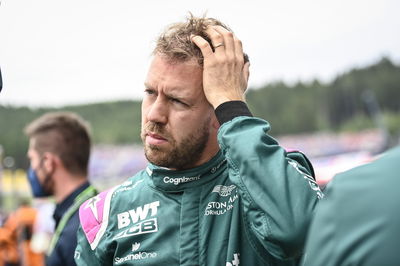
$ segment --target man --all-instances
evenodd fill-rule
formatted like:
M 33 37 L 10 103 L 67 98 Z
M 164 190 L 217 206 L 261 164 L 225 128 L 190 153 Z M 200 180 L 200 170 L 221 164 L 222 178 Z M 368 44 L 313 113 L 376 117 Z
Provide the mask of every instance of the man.
M 400 259 L 400 211 L 399 207 L 400 197 L 399 193 L 400 179 L 398 171 L 398 165 L 400 161 L 400 146 L 388 152 L 375 161 L 337 175 L 326 188 L 326 198 L 319 205 L 311 226 L 307 243 L 304 265 L 361 265 L 368 266 L 383 265 L 387 266 L 394 265 L 399 265 Z
M 244 101 L 244 92 L 249 74 L 249 63 L 242 50 L 241 42 L 221 23 L 215 19 L 190 17 L 186 22 L 174 24 L 163 33 L 158 40 L 145 83 L 145 93 L 142 105 L 142 137 L 145 153 L 149 163 L 148 167 L 121 185 L 103 192 L 80 207 L 81 228 L 78 232 L 78 246 L 76 252 L 77 265 L 118 265 L 122 264 L 149 265 L 293 265 L 301 255 L 308 220 L 321 192 L 311 176 L 312 167 L 302 154 L 285 152 L 272 138 L 264 133 L 270 128 L 266 121 L 252 117 Z
M 77 242 L 76 236 L 76 232 L 79 226 L 78 208 L 85 201 L 96 194 L 95 189 L 88 183 L 87 174 L 91 143 L 89 133 L 88 125 L 84 120 L 74 113 L 62 112 L 56 112 L 54 113 L 48 113 L 33 121 L 26 127 L 25 132 L 30 140 L 29 145 L 28 156 L 31 166 L 28 173 L 28 178 L 32 187 L 33 197 L 39 197 L 54 196 L 56 206 L 53 217 L 55 221 L 56 226 L 54 235 L 51 241 L 46 260 L 46 265 L 75 265 L 73 257 Z

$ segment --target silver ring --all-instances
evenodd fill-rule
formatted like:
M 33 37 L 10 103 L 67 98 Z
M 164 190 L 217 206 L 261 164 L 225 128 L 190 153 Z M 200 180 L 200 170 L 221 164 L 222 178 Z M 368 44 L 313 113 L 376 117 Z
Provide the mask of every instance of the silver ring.
M 221 43 L 217 44 L 213 46 L 214 48 L 215 49 L 219 47 L 224 46 L 224 43 Z

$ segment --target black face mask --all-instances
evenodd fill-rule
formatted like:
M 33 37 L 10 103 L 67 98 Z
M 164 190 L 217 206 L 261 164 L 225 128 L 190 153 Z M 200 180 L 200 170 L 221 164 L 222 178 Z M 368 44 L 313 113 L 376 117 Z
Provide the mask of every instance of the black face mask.
M 33 196 L 36 198 L 47 197 L 51 195 L 52 194 L 47 191 L 46 191 L 42 184 L 40 182 L 36 172 L 33 168 L 30 167 L 27 174 L 28 180 L 31 186 Z
M 30 167 L 27 173 L 27 177 L 31 187 L 33 196 L 36 198 L 39 198 L 51 196 L 51 192 L 46 189 L 46 184 L 50 181 L 51 177 L 48 173 L 47 173 L 43 184 L 41 183 L 40 182 L 36 171 L 31 167 Z M 43 167 L 42 164 L 43 160 L 41 160 L 40 163 L 39 167 Z

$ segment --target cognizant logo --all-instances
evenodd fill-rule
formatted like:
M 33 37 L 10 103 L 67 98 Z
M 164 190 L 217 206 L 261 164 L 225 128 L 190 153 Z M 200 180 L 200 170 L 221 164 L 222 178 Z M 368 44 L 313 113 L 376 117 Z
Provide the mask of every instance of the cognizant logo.
M 185 183 L 195 181 L 200 179 L 200 175 L 196 176 L 190 177 L 188 177 L 170 178 L 172 177 L 165 176 L 163 180 L 165 184 L 166 183 L 173 183 L 175 185 L 179 185 L 181 183 Z
M 137 252 L 139 253 L 129 254 L 121 258 L 120 257 L 116 257 L 115 259 L 115 263 L 116 265 L 119 264 L 129 261 L 136 260 L 140 260 L 153 258 L 157 257 L 157 253 L 155 252 Z

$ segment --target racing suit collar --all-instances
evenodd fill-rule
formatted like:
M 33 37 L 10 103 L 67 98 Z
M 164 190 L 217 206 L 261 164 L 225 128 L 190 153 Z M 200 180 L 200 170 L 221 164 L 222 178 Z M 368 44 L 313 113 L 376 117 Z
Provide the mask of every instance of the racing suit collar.
M 146 169 L 147 174 L 149 175 L 151 184 L 157 188 L 165 191 L 174 192 L 178 192 L 183 190 L 187 188 L 191 188 L 200 186 L 208 182 L 213 179 L 221 173 L 226 167 L 220 167 L 226 165 L 226 160 L 221 151 L 219 151 L 211 160 L 200 166 L 194 168 L 181 171 L 173 170 L 157 166 L 153 164 L 149 163 Z

